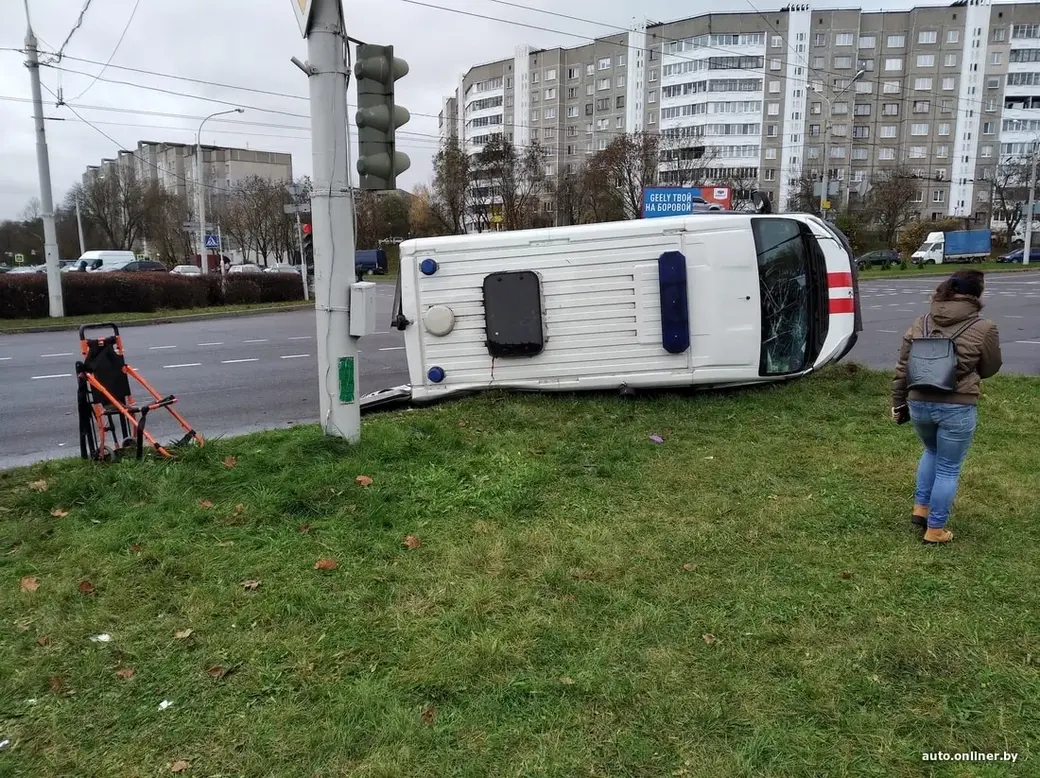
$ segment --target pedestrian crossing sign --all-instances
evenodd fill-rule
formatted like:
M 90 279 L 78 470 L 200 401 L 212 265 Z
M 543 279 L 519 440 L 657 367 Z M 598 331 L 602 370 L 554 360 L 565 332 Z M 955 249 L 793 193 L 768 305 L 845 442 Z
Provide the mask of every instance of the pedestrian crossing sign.
M 205 247 L 208 249 L 220 249 L 220 241 L 218 236 L 214 235 L 207 235 L 205 241 Z

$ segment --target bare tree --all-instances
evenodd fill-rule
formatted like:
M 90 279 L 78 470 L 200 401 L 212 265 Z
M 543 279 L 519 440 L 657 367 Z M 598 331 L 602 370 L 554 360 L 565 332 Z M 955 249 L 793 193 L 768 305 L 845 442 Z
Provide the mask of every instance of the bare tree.
M 423 184 L 418 184 L 413 190 L 409 205 L 409 232 L 412 237 L 426 237 L 449 234 L 455 234 L 454 227 L 446 223 L 441 216 L 441 212 L 434 203 L 435 196 L 431 188 Z
M 438 151 L 434 159 L 434 176 L 432 190 L 428 203 L 431 211 L 435 214 L 437 219 L 449 227 L 452 234 L 463 234 L 466 230 L 466 217 L 471 205 L 472 164 L 470 158 L 458 138 L 451 138 L 446 141 Z
M 537 215 L 537 208 L 541 196 L 546 190 L 546 183 L 543 172 L 544 156 L 542 148 L 535 142 L 519 151 L 501 135 L 496 135 L 477 156 L 475 180 L 486 184 L 493 194 L 486 199 L 488 212 L 499 207 L 504 229 L 509 230 L 524 229 L 532 225 Z
M 141 182 L 130 167 L 119 165 L 112 171 L 96 177 L 86 185 L 77 187 L 76 192 L 80 199 L 83 217 L 95 225 L 110 249 L 132 250 L 137 242 L 144 237 L 157 209 L 161 207 L 163 192 L 157 182 Z
M 20 215 L 20 219 L 24 222 L 34 222 L 42 218 L 42 207 L 41 202 L 38 197 L 32 196 L 23 209 Z
M 914 219 L 917 211 L 916 205 L 920 184 L 916 176 L 905 169 L 899 168 L 878 173 L 873 178 L 867 198 L 866 215 L 877 225 L 878 235 L 887 247 L 893 246 L 899 231 Z
M 177 195 L 171 192 L 160 190 L 156 195 L 156 204 L 149 216 L 149 220 L 145 230 L 145 235 L 155 249 L 158 260 L 168 265 L 176 265 L 186 257 L 196 254 L 197 248 L 194 244 L 193 234 L 183 230 L 183 224 L 191 218 L 191 209 L 187 197 Z
M 817 216 L 821 214 L 818 195 L 814 191 L 815 185 L 820 182 L 809 173 L 804 173 L 796 180 L 794 190 L 789 194 L 786 206 L 787 211 L 812 214 Z
M 667 180 L 668 184 L 681 187 L 697 187 L 706 185 L 710 180 L 710 171 L 719 156 L 719 148 L 705 145 L 698 138 L 666 137 L 660 140 L 660 160 L 662 169 L 661 178 Z
M 645 132 L 616 136 L 603 151 L 597 153 L 594 166 L 613 179 L 607 183 L 612 185 L 618 190 L 624 218 L 635 219 L 641 215 L 644 188 L 655 186 L 658 182 L 661 140 L 659 135 Z
M 1006 223 L 1006 237 L 1009 245 L 1027 209 L 1028 195 L 1028 186 L 1030 179 L 1030 158 L 1014 157 L 1006 157 L 996 168 L 992 184 L 992 192 L 991 211 L 996 210 L 998 215 Z
M 227 197 L 227 205 L 220 212 L 222 230 L 227 232 L 232 241 L 244 254 L 252 253 L 266 265 L 272 257 L 278 258 L 292 246 L 292 224 L 282 208 L 291 201 L 286 183 L 255 176 L 251 176 L 238 183 Z

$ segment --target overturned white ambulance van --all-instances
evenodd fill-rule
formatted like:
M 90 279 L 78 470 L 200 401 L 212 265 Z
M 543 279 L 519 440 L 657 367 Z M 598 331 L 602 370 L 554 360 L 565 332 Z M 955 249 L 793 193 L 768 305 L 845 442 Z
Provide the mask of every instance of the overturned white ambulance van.
M 855 261 L 845 237 L 823 221 L 810 215 L 725 212 L 588 225 L 403 241 L 393 326 L 404 332 L 413 403 L 482 390 L 563 391 L 745 385 L 794 378 L 842 358 L 851 349 L 861 328 Z

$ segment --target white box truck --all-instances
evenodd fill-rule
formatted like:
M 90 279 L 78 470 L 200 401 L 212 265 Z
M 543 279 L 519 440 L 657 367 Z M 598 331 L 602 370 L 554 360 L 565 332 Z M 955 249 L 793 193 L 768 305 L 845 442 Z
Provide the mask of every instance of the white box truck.
M 992 246 L 991 232 L 988 228 L 976 230 L 964 230 L 930 233 L 917 251 L 912 254 L 911 259 L 914 264 L 938 264 L 960 262 L 984 262 L 990 258 Z
M 844 357 L 862 329 L 855 261 L 845 236 L 820 219 L 804 214 L 766 215 L 726 212 L 588 225 L 407 240 L 403 244 L 392 326 L 404 332 L 410 383 L 410 399 L 417 403 L 488 389 L 557 391 L 729 386 L 780 381 L 798 377 Z M 368 398 L 377 406 L 381 392 Z

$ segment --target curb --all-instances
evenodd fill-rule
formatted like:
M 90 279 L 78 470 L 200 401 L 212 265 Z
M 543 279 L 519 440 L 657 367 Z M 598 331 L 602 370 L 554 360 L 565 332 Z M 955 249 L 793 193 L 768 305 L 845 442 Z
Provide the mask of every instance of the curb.
M 910 278 L 925 278 L 940 277 L 951 271 L 938 272 L 918 271 L 909 271 L 896 271 L 897 274 L 887 274 L 883 270 L 877 275 L 871 275 L 865 278 L 861 274 L 860 281 L 871 281 L 884 280 L 888 278 L 895 280 Z M 1034 267 L 1032 261 L 1029 266 L 1021 267 L 991 269 L 982 271 L 985 275 L 998 274 L 1008 274 L 1040 271 L 1040 263 Z M 971 270 L 969 265 L 964 266 Z
M 262 308 L 234 311 L 223 311 L 184 315 L 173 315 L 156 318 L 128 320 L 113 322 L 121 328 L 184 322 L 203 321 L 204 320 L 266 315 L 305 310 L 314 308 L 314 302 L 280 307 Z M 37 333 L 71 331 L 77 331 L 81 324 L 57 324 L 53 325 L 42 325 L 10 329 L 5 329 L 0 325 L 0 335 L 14 335 L 26 333 Z

